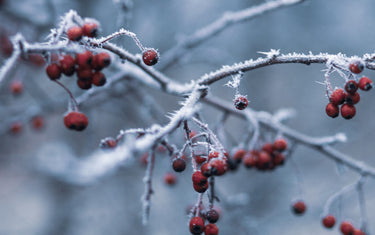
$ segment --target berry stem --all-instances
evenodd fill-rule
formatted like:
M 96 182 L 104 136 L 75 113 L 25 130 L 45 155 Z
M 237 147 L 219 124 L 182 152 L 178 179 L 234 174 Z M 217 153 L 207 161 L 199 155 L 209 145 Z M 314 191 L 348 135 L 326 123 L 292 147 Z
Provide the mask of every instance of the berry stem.
M 363 187 L 366 179 L 364 175 L 361 175 L 357 185 L 357 190 L 359 203 L 361 218 L 361 229 L 366 235 L 367 233 L 367 219 L 366 204 Z
M 78 106 L 78 104 L 70 90 L 64 85 L 60 82 L 57 80 L 52 80 L 55 82 L 59 85 L 69 94 L 70 98 L 73 103 L 73 110 L 75 111 L 79 111 Z

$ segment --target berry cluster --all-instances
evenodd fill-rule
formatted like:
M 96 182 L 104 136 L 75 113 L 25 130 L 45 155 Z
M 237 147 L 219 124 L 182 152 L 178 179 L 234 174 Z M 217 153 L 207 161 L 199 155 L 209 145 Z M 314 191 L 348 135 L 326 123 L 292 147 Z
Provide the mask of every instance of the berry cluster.
M 111 59 L 108 53 L 103 52 L 93 55 L 92 51 L 84 51 L 86 52 L 76 54 L 74 59 L 69 53 L 61 57 L 61 58 L 58 62 L 54 62 L 47 66 L 46 71 L 47 75 L 51 80 L 55 80 L 60 78 L 62 73 L 68 76 L 72 76 L 76 71 L 77 77 L 77 85 L 82 89 L 86 90 L 91 88 L 92 84 L 96 86 L 102 86 L 106 83 L 106 79 L 105 75 L 101 71 L 102 69 L 110 65 Z
M 370 90 L 373 86 L 372 84 L 372 80 L 367 77 L 363 76 L 358 82 L 355 80 L 351 80 L 347 81 L 344 88 L 345 92 L 342 88 L 335 89 L 329 97 L 330 104 L 329 102 L 326 107 L 326 112 L 329 117 L 335 118 L 339 116 L 340 110 L 339 106 L 341 105 L 341 116 L 345 119 L 350 119 L 354 117 L 356 113 L 356 109 L 354 105 L 360 101 L 360 96 L 357 91 L 358 89 L 366 91 Z M 352 73 L 356 74 L 360 73 L 364 69 L 364 65 L 359 61 L 355 61 L 349 65 L 349 69 Z
M 96 37 L 99 31 L 98 26 L 97 24 L 92 22 L 87 22 L 89 23 L 85 23 L 82 27 L 78 26 L 74 26 L 69 28 L 67 32 L 67 37 L 68 35 L 69 40 L 74 41 L 80 41 L 83 36 L 92 37 Z
M 245 167 L 248 168 L 256 167 L 259 170 L 272 170 L 276 167 L 284 164 L 285 158 L 283 153 L 287 148 L 287 142 L 284 138 L 280 138 L 275 140 L 273 144 L 270 143 L 266 143 L 263 145 L 261 150 L 252 150 L 248 152 L 244 150 L 239 150 L 235 153 L 233 157 L 235 161 L 240 162 L 242 161 Z
M 340 230 L 343 235 L 365 235 L 365 233 L 360 229 L 354 227 L 351 222 L 347 221 L 343 221 L 340 225 Z M 334 227 L 334 226 L 336 223 L 336 217 L 330 214 L 323 217 L 322 222 L 323 226 L 329 229 Z
M 209 210 L 204 213 L 199 213 L 199 216 L 192 217 L 189 223 L 189 228 L 191 233 L 195 235 L 198 235 L 203 233 L 203 231 L 205 235 L 217 235 L 219 232 L 219 230 L 215 223 L 219 220 L 220 216 L 219 212 L 216 210 L 212 208 L 209 209 Z M 209 223 L 205 225 L 205 221 L 206 219 Z M 198 209 L 202 210 L 202 207 Z

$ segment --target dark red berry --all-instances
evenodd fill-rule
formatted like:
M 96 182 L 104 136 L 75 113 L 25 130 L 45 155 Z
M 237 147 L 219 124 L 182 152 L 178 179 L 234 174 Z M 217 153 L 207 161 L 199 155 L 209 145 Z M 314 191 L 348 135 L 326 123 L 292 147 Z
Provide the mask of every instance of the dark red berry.
M 340 231 L 341 231 L 343 235 L 352 235 L 354 231 L 354 227 L 353 226 L 350 222 L 346 221 L 343 221 L 340 226 Z
M 251 153 L 247 155 L 243 158 L 243 163 L 246 168 L 250 168 L 256 166 L 258 162 L 258 155 L 256 155 Z
M 355 228 L 352 235 L 365 235 L 365 234 L 362 230 L 358 229 Z
M 77 78 L 80 80 L 90 80 L 91 83 L 93 75 L 93 74 L 91 69 L 86 67 L 79 67 L 77 70 Z
M 336 118 L 339 114 L 339 108 L 338 106 L 333 104 L 334 103 L 328 103 L 326 107 L 326 113 L 329 117 Z
M 324 227 L 328 228 L 332 228 L 335 225 L 336 221 L 335 217 L 332 215 L 328 215 L 324 217 L 322 221 L 322 222 L 324 226 Z
M 345 97 L 345 102 L 348 104 L 352 105 L 357 104 L 360 100 L 360 96 L 358 92 L 356 92 L 352 95 L 353 94 L 347 94 L 346 99 Z
M 89 37 L 96 37 L 98 33 L 98 25 L 94 23 L 85 23 L 82 28 L 83 35 Z
M 201 168 L 201 172 L 204 176 L 209 177 L 210 177 L 212 173 L 211 172 L 211 167 L 210 163 L 205 163 L 203 164 L 202 164 Z
M 360 89 L 366 91 L 370 90 L 373 86 L 372 80 L 367 77 L 362 77 L 359 81 L 358 85 Z
M 283 165 L 285 161 L 285 156 L 281 153 L 275 153 L 273 157 L 272 161 L 274 165 L 274 166 Z
M 172 168 L 173 166 L 174 171 L 179 172 L 181 172 L 185 170 L 186 166 L 186 161 L 181 158 L 178 158 L 174 159 L 174 160 L 172 164 Z
M 357 91 L 358 87 L 358 86 L 357 82 L 353 80 L 349 80 L 345 85 L 345 89 L 349 94 L 353 94 Z
M 85 52 L 76 54 L 76 56 L 75 61 L 78 66 L 82 68 L 90 68 L 91 70 L 91 67 L 93 59 L 93 55 L 91 51 L 86 50 Z
M 298 215 L 299 215 L 303 214 L 306 210 L 306 206 L 304 202 L 302 201 L 298 201 L 294 203 L 293 202 L 292 208 L 294 213 Z
M 353 61 L 353 62 L 349 64 L 349 70 L 353 73 L 358 74 L 362 72 L 364 68 L 364 64 L 360 61 Z
M 224 174 L 228 169 L 228 167 L 226 161 L 219 159 L 215 159 L 210 162 L 209 163 L 211 167 L 211 171 L 212 175 L 220 176 Z
M 192 178 L 193 184 L 201 185 L 202 186 L 206 185 L 206 184 L 208 180 L 208 178 L 204 176 L 201 172 L 202 171 L 196 171 L 192 174 Z
M 189 228 L 191 233 L 195 235 L 200 234 L 204 231 L 204 220 L 200 217 L 192 217 L 189 223 Z
M 341 109 L 341 113 L 342 117 L 346 119 L 350 119 L 354 117 L 356 113 L 356 109 L 353 105 L 347 104 L 343 104 L 345 105 L 342 105 Z
M 69 28 L 67 32 L 67 37 L 68 35 L 69 40 L 74 41 L 78 41 L 82 38 L 83 34 L 82 28 L 78 26 L 74 26 L 70 28 Z
M 92 86 L 92 81 L 89 79 L 78 79 L 77 82 L 78 87 L 84 90 L 87 90 L 91 88 Z
M 235 107 L 239 110 L 241 110 L 245 109 L 248 105 L 248 99 L 244 96 L 240 96 L 236 97 L 236 98 L 234 102 Z
M 94 55 L 93 59 L 92 64 L 93 69 L 97 70 L 97 71 L 109 66 L 111 62 L 111 59 L 108 53 L 103 52 L 101 53 Z
M 60 66 L 62 73 L 63 73 L 68 76 L 70 76 L 74 74 L 75 70 L 75 59 L 70 55 L 64 55 L 62 59 L 58 62 L 60 62 Z
M 87 127 L 88 123 L 88 119 L 86 115 L 82 113 L 74 111 L 70 112 L 64 117 L 64 123 L 67 128 L 72 130 L 81 131 L 85 129 Z
M 105 76 L 102 72 L 98 71 L 97 71 L 93 74 L 92 79 L 92 84 L 94 84 L 96 86 L 101 86 L 105 85 L 106 81 L 106 77 Z
M 203 157 L 199 155 L 194 155 L 194 158 L 197 164 L 201 164 L 207 160 L 207 158 L 205 157 Z
M 280 139 L 276 139 L 273 144 L 273 149 L 277 151 L 281 151 L 279 152 L 286 150 L 287 148 L 287 141 L 283 138 L 278 138 Z
M 22 82 L 18 80 L 14 80 L 16 81 L 12 81 L 10 87 L 11 92 L 15 95 L 19 95 L 20 94 L 24 91 L 23 90 L 24 87 Z
M 159 56 L 158 52 L 154 49 L 149 49 L 143 52 L 143 54 L 142 59 L 143 57 L 143 61 L 146 65 L 150 66 L 154 65 L 158 62 Z
M 175 174 L 171 173 L 166 173 L 164 176 L 164 182 L 168 185 L 172 185 L 176 184 L 177 178 Z
M 55 63 L 51 63 L 53 64 L 48 65 L 46 69 L 46 72 L 48 76 L 51 80 L 55 80 L 60 78 L 61 76 L 61 69 L 59 65 Z
M 207 211 L 206 215 L 206 219 L 211 223 L 215 223 L 219 220 L 219 216 L 220 217 L 218 212 L 214 209 L 209 209 L 211 210 Z
M 206 234 L 204 235 L 218 235 L 219 230 L 217 226 L 214 224 L 207 224 L 205 227 L 204 233 Z
M 240 163 L 246 154 L 248 152 L 244 151 L 246 150 L 241 149 L 237 150 L 233 156 L 233 160 L 238 163 Z
M 44 118 L 40 116 L 34 116 L 31 120 L 32 125 L 34 129 L 39 130 L 43 128 L 44 126 Z
M 207 190 L 209 186 L 208 181 L 207 180 L 206 184 L 202 185 L 197 184 L 193 184 L 193 187 L 195 191 L 199 193 L 203 193 Z
M 271 158 L 270 154 L 266 153 L 268 152 L 261 151 L 258 156 L 257 163 L 257 167 L 261 169 L 265 169 L 269 167 L 270 164 L 272 159 Z
M 337 89 L 335 90 L 334 90 L 329 99 L 332 104 L 336 105 L 340 105 L 344 103 L 345 101 L 346 93 L 342 90 L 344 89 Z

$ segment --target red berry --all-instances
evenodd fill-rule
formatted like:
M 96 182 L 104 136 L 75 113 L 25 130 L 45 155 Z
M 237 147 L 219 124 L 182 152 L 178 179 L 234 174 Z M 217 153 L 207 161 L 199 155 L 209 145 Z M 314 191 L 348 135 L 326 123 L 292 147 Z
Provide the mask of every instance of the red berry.
M 333 104 L 334 103 L 328 103 L 326 107 L 326 113 L 329 117 L 336 118 L 339 114 L 339 108 L 338 106 Z
M 202 185 L 197 184 L 193 184 L 193 187 L 195 191 L 199 193 L 203 193 L 207 190 L 209 186 L 208 181 L 207 180 L 206 184 Z
M 22 93 L 23 89 L 23 87 L 24 87 L 22 82 L 17 80 L 18 81 L 12 81 L 11 86 L 10 84 L 10 89 L 13 94 L 17 95 Z
M 278 138 L 280 139 L 276 139 L 273 144 L 273 149 L 277 151 L 281 151 L 279 152 L 286 150 L 287 148 L 287 141 L 283 138 Z
M 236 98 L 234 102 L 235 107 L 239 110 L 242 110 L 246 108 L 248 104 L 248 99 L 244 96 L 240 96 L 236 97 Z
M 196 164 L 201 164 L 207 160 L 207 159 L 208 158 L 204 157 L 198 155 L 195 155 L 194 157 L 196 162 L 198 163 Z
M 69 40 L 74 41 L 78 41 L 82 38 L 83 34 L 82 28 L 78 26 L 74 26 L 70 28 L 69 28 L 67 32 L 67 37 L 68 35 Z
M 51 63 L 53 64 L 48 65 L 46 69 L 46 72 L 48 76 L 51 80 L 55 80 L 60 78 L 61 76 L 61 69 L 59 65 L 55 63 Z
M 78 66 L 82 68 L 90 68 L 91 70 L 91 67 L 93 59 L 93 55 L 91 51 L 87 50 L 85 52 L 76 54 L 76 56 L 75 61 Z
M 206 185 L 208 179 L 200 172 L 202 171 L 196 171 L 192 174 L 192 178 L 193 184 L 201 185 L 202 186 Z
M 103 86 L 106 82 L 106 78 L 105 76 L 102 72 L 98 71 L 97 71 L 93 74 L 92 79 L 92 84 L 94 84 L 96 86 Z
M 92 81 L 88 79 L 78 79 L 77 82 L 78 87 L 84 90 L 87 90 L 91 88 L 92 86 Z
M 298 201 L 294 203 L 293 202 L 292 208 L 294 213 L 298 215 L 299 215 L 303 214 L 306 210 L 306 206 L 304 202 L 302 201 Z
M 77 70 L 77 75 L 78 79 L 83 80 L 90 80 L 91 83 L 93 75 L 93 74 L 91 69 L 86 67 L 79 67 Z
M 340 226 L 340 231 L 341 231 L 343 235 L 352 235 L 354 231 L 354 227 L 353 226 L 350 222 L 346 221 L 343 221 Z
M 111 149 L 116 147 L 117 145 L 117 140 L 111 137 L 109 137 L 105 138 L 105 139 L 101 141 L 100 146 L 102 148 Z
M 246 155 L 243 159 L 243 163 L 246 168 L 250 168 L 256 166 L 258 162 L 258 156 L 254 154 L 248 154 L 250 155 Z
M 365 235 L 365 234 L 362 230 L 358 229 L 354 229 L 353 234 L 354 235 Z
M 264 169 L 268 168 L 270 164 L 272 159 L 271 158 L 270 154 L 269 154 L 266 152 L 263 151 L 259 153 L 257 163 L 257 167 L 263 169 Z
M 88 119 L 86 115 L 82 113 L 74 111 L 70 112 L 64 117 L 64 123 L 67 128 L 72 130 L 81 131 L 85 129 L 87 127 L 88 123 Z
M 101 53 L 94 55 L 93 59 L 92 64 L 93 69 L 97 70 L 97 71 L 109 66 L 111 62 L 111 59 L 108 53 L 103 52 Z
M 357 104 L 360 100 L 360 96 L 358 92 L 356 92 L 352 95 L 353 94 L 347 94 L 347 95 L 345 99 L 346 103 L 352 105 Z
M 206 234 L 204 235 L 218 235 L 219 230 L 217 226 L 214 224 L 207 224 L 205 227 L 204 233 Z
M 210 152 L 208 156 L 208 162 L 212 160 L 210 159 L 217 158 L 219 157 L 219 152 L 215 151 L 211 152 Z
M 355 108 L 353 105 L 345 104 L 343 105 L 342 105 L 341 109 L 341 113 L 342 117 L 346 119 L 350 119 L 354 117 L 356 113 L 356 109 Z
M 85 23 L 82 28 L 83 35 L 89 37 L 96 37 L 98 32 L 98 25 L 94 23 Z
M 345 101 L 346 93 L 342 90 L 344 89 L 337 89 L 335 90 L 334 90 L 329 99 L 332 104 L 336 105 L 340 105 L 344 103 Z
M 211 210 L 207 211 L 206 215 L 206 219 L 211 223 L 216 223 L 218 221 L 220 216 L 218 212 L 214 209 L 209 209 Z
M 328 228 L 332 228 L 335 224 L 336 220 L 334 216 L 332 215 L 328 215 L 324 217 L 322 221 L 322 222 L 324 226 L 324 227 Z
M 285 160 L 285 156 L 281 153 L 275 153 L 273 158 L 272 161 L 275 166 L 282 165 L 283 165 Z
M 210 162 L 209 163 L 211 167 L 211 171 L 212 175 L 220 176 L 224 174 L 228 169 L 228 167 L 226 161 L 219 159 L 215 159 Z
M 201 172 L 204 176 L 209 177 L 210 177 L 212 173 L 211 172 L 211 167 L 210 163 L 204 163 L 201 167 Z
M 248 152 L 244 151 L 246 150 L 240 149 L 238 150 L 237 150 L 233 156 L 233 160 L 238 163 L 242 161 L 242 160 L 246 154 Z
M 353 61 L 353 62 L 349 64 L 349 70 L 353 73 L 358 74 L 362 72 L 364 68 L 364 64 L 360 61 Z
M 16 122 L 12 123 L 12 124 L 10 128 L 10 132 L 13 134 L 19 134 L 22 130 L 22 123 L 20 122 Z
M 70 76 L 74 74 L 75 70 L 75 59 L 70 55 L 64 55 L 64 56 L 60 61 L 60 66 L 62 73 L 66 74 L 64 75 Z
M 33 128 L 38 130 L 39 129 L 43 128 L 44 124 L 44 118 L 40 116 L 34 116 L 31 120 L 31 121 Z
M 353 80 L 349 80 L 345 85 L 345 89 L 349 94 L 353 94 L 357 91 L 358 87 L 358 86 L 357 82 Z
M 174 160 L 172 164 L 172 168 L 173 166 L 174 171 L 179 172 L 181 172 L 185 170 L 186 166 L 186 161 L 181 158 L 178 158 L 174 159 Z
M 159 56 L 158 52 L 154 49 L 149 49 L 143 52 L 143 54 L 142 59 L 143 57 L 143 61 L 146 65 L 150 66 L 154 65 L 158 62 Z
M 204 230 L 204 220 L 200 217 L 195 217 L 191 218 L 189 225 L 190 232 L 195 235 L 197 234 L 201 234 Z
M 166 173 L 164 176 L 164 182 L 168 185 L 173 185 L 175 184 L 177 180 L 176 175 L 175 175 L 172 173 Z
M 366 91 L 370 90 L 373 86 L 372 80 L 367 77 L 362 77 L 359 81 L 359 83 L 358 84 L 360 89 Z

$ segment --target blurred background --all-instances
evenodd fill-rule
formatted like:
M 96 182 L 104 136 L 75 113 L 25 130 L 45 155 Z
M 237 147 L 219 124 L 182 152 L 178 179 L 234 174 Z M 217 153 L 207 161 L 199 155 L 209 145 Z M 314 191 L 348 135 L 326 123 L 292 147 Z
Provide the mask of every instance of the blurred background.
M 154 191 L 149 224 L 142 227 L 142 204 L 140 199 L 144 190 L 143 180 L 145 168 L 137 159 L 89 185 L 75 185 L 49 174 L 41 168 L 40 161 L 53 165 L 65 157 L 84 158 L 97 151 L 100 140 L 108 136 L 116 136 L 121 129 L 150 127 L 153 123 L 164 124 L 168 121 L 167 115 L 180 107 L 181 98 L 172 96 L 144 87 L 133 89 L 125 79 L 112 89 L 90 99 L 80 107 L 91 120 L 85 132 L 73 132 L 65 128 L 62 118 L 67 109 L 68 96 L 61 88 L 47 78 L 44 67 L 21 61 L 14 68 L 0 89 L 0 235 L 27 234 L 147 234 L 154 235 L 189 234 L 186 207 L 196 202 L 197 195 L 191 184 L 191 167 L 177 176 L 178 183 L 172 187 L 166 185 L 163 180 L 164 174 L 171 171 L 170 160 L 166 153 L 158 153 L 153 178 Z M 316 54 L 320 52 L 361 56 L 365 53 L 372 53 L 375 34 L 373 29 L 375 0 L 307 0 L 302 4 L 277 10 L 233 26 L 184 55 L 182 59 L 165 71 L 168 76 L 181 82 L 188 82 L 223 66 L 261 56 L 258 52 L 280 49 L 281 53 L 295 52 Z M 357 180 L 357 174 L 309 148 L 298 145 L 289 162 L 272 172 L 248 171 L 242 166 L 236 171 L 217 179 L 216 190 L 221 201 L 218 205 L 223 215 L 217 224 L 221 234 L 323 234 L 339 234 L 338 225 L 332 230 L 323 229 L 320 218 L 326 199 L 344 186 Z M 21 32 L 29 42 L 42 42 L 64 13 L 73 8 L 83 17 L 93 17 L 101 23 L 102 35 L 107 35 L 123 27 L 135 33 L 146 47 L 158 48 L 163 61 L 163 53 L 176 44 L 179 40 L 210 23 L 227 11 L 236 11 L 266 2 L 259 0 L 204 1 L 196 0 L 185 1 L 107 0 L 2 0 L 0 12 L 0 28 L 2 38 Z M 324 81 L 324 65 L 285 64 L 270 66 L 245 73 L 240 89 L 241 93 L 248 96 L 251 108 L 273 113 L 282 108 L 294 108 L 298 114 L 287 125 L 310 136 L 325 136 L 345 132 L 349 142 L 336 145 L 337 149 L 374 167 L 373 146 L 375 122 L 371 122 L 375 111 L 373 91 L 361 94 L 361 101 L 357 106 L 357 115 L 349 121 L 342 118 L 332 119 L 325 114 L 326 99 L 324 86 L 318 83 Z M 356 191 L 343 195 L 341 211 L 336 204 L 333 211 L 339 221 L 350 219 L 357 228 L 361 225 Z M 230 149 L 243 139 L 246 122 L 231 116 L 225 126 L 228 136 L 225 146 Z M 370 232 L 375 230 L 374 182 L 370 177 L 364 185 Z M 234 90 L 225 86 L 226 79 L 211 86 L 212 94 L 231 102 L 234 96 Z M 217 123 L 221 113 L 214 108 L 204 105 L 201 113 L 204 120 L 212 126 Z M 304 216 L 295 216 L 290 209 L 291 201 L 302 197 L 308 206 Z M 143 108 L 139 94 L 150 94 L 157 104 L 157 115 Z M 113 41 L 132 53 L 140 53 L 133 41 L 125 36 Z M 32 113 L 40 113 L 46 122 L 42 130 L 35 130 L 29 122 Z M 23 82 L 24 88 L 23 94 L 13 95 L 9 88 L 14 80 Z M 77 96 L 84 93 L 67 77 L 61 80 Z M 178 148 L 183 144 L 183 133 L 179 130 L 169 138 Z M 335 74 L 331 77 L 333 85 L 343 87 L 344 80 Z M 20 122 L 22 130 L 16 134 L 9 131 L 14 122 Z M 8 55 L 4 47 L 6 40 L 2 39 L 1 65 Z M 111 66 L 106 73 L 109 79 L 116 71 Z M 375 73 L 366 69 L 363 74 L 373 78 Z M 303 182 L 299 186 L 297 178 Z M 303 194 L 298 194 L 301 187 Z

